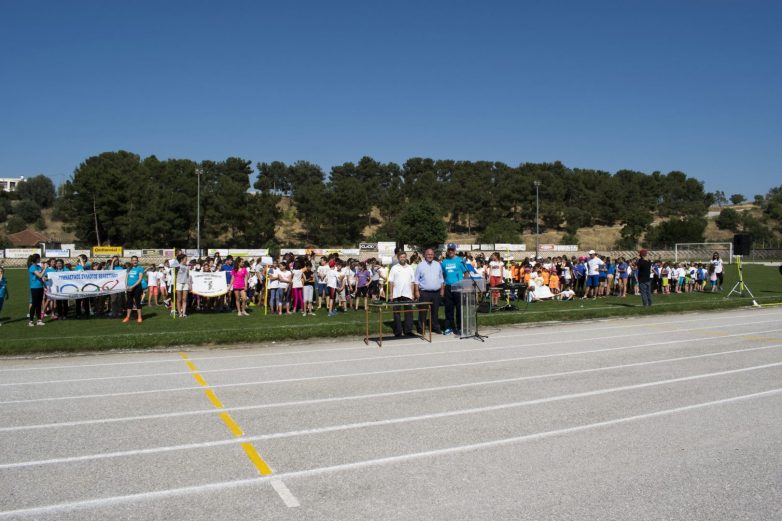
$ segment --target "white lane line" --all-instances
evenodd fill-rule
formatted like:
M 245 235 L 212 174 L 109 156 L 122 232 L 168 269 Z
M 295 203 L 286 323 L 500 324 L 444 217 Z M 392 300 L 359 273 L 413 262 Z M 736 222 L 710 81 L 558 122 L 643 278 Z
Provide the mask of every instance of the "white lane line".
M 274 489 L 278 494 L 288 508 L 295 508 L 300 506 L 298 499 L 293 495 L 287 487 L 282 480 L 275 478 L 271 478 L 269 482 Z
M 194 361 L 201 361 L 246 358 L 282 356 L 318 353 L 325 353 L 347 351 L 366 351 L 366 346 L 356 347 L 330 348 L 326 347 L 315 349 L 284 351 L 268 353 L 250 353 L 195 357 L 190 358 Z M 52 366 L 42 366 L 7 368 L 0 369 L 0 372 L 41 371 L 57 369 L 67 369 L 167 363 L 181 363 L 181 358 L 158 360 L 147 360 L 85 364 L 67 364 Z M 599 331 L 645 327 L 653 327 L 663 325 L 677 325 L 695 322 L 703 323 L 703 316 L 693 319 L 653 322 L 642 324 L 637 323 L 648 317 L 633 317 L 611 317 L 611 321 L 621 320 L 632 322 L 628 324 L 602 327 L 590 327 L 587 331 Z M 558 330 L 535 331 L 535 330 L 525 332 L 525 337 L 546 335 L 553 342 L 558 341 L 551 335 L 563 332 L 562 327 L 570 328 L 574 327 L 582 328 L 596 324 L 594 322 L 582 323 L 575 322 L 557 324 Z M 519 324 L 505 324 L 492 327 L 498 327 L 504 330 L 509 329 L 521 330 L 537 324 L 523 323 Z M 764 316 L 779 314 L 775 309 L 767 313 L 752 308 L 744 311 Z M 401 347 L 421 344 L 417 342 L 394 342 L 393 347 Z M 726 313 L 717 312 L 709 316 L 729 314 L 729 318 L 743 319 L 736 312 Z M 460 343 L 458 338 L 445 339 L 439 339 L 438 344 L 453 343 Z M 504 335 L 492 336 L 492 339 L 507 338 L 518 336 L 518 332 L 511 335 Z M 134 354 L 148 354 L 148 351 L 133 351 Z M 107 356 L 109 355 L 95 353 L 88 356 Z M 672 330 L 672 333 L 687 331 L 683 330 Z
M 419 415 L 314 428 L 233 438 L 214 441 L 159 447 L 68 457 L 0 464 L 0 470 L 107 459 L 145 455 L 176 451 L 219 447 L 241 443 L 321 434 L 415 422 L 482 413 L 589 397 L 679 383 L 773 368 L 782 367 L 782 362 L 754 366 L 643 383 L 581 392 L 523 401 Z
M 720 356 L 780 348 L 782 344 L 770 345 L 695 355 L 600 367 L 499 379 L 395 391 L 325 398 L 228 407 L 221 409 L 227 412 L 245 411 L 274 408 L 296 407 L 338 402 L 363 400 L 435 392 L 509 383 L 607 371 L 635 367 Z M 19 431 L 106 424 L 122 422 L 139 421 L 214 414 L 214 408 L 197 410 L 108 418 L 4 427 L 0 427 L 0 432 L 15 432 Z
M 267 380 L 210 385 L 211 389 L 239 387 L 336 379 L 351 377 L 373 376 L 432 370 L 485 365 L 529 360 L 555 358 L 635 349 L 695 342 L 746 336 L 754 336 L 767 333 L 782 331 L 782 328 L 748 333 L 729 334 L 716 337 L 711 336 L 707 337 L 677 340 L 627 346 L 541 355 L 534 355 L 474 362 L 434 365 L 399 369 L 326 375 L 272 380 Z M 204 389 L 200 386 L 170 388 L 97 394 L 62 396 L 2 401 L 0 405 L 81 399 L 86 399 L 131 396 L 169 392 L 179 392 Z
M 441 351 L 428 351 L 390 355 L 376 355 L 344 359 L 339 359 L 250 366 L 204 370 L 199 370 L 199 374 L 206 374 L 262 370 L 279 368 L 300 367 L 370 361 L 381 361 L 391 359 L 415 358 L 464 353 L 480 353 L 545 346 L 551 346 L 553 341 L 549 340 L 542 342 L 521 345 L 517 344 L 505 344 L 488 347 L 482 347 L 478 351 L 474 347 L 462 349 L 453 349 Z M 131 379 L 143 379 L 167 376 L 183 376 L 189 378 L 193 375 L 190 370 L 172 372 L 109 376 L 21 382 L 0 383 L 0 387 L 43 385 L 66 383 L 102 381 L 115 381 Z M 596 337 L 573 337 L 557 341 L 556 346 L 571 343 L 583 343 L 633 337 L 655 335 L 660 334 L 653 332 L 640 332 L 638 333 L 627 333 L 610 336 L 603 335 Z M 710 330 L 729 327 L 750 326 L 772 323 L 777 324 L 779 320 L 766 320 L 768 321 L 748 322 L 740 324 L 711 324 L 707 326 L 679 331 L 685 333 L 704 330 Z M 514 335 L 506 338 L 518 339 L 518 335 Z M 677 330 L 669 333 L 676 334 Z
M 306 478 L 326 474 L 357 470 L 365 468 L 403 463 L 423 459 L 428 459 L 512 445 L 618 425 L 755 399 L 775 396 L 782 393 L 782 387 L 770 390 L 684 406 L 680 407 L 560 429 L 477 443 L 342 464 L 277 474 L 272 476 L 220 482 L 117 496 L 80 500 L 0 512 L 0 519 L 24 516 L 31 517 L 110 507 L 116 505 L 140 502 L 144 502 L 223 491 L 268 482 L 274 479 L 285 479 Z

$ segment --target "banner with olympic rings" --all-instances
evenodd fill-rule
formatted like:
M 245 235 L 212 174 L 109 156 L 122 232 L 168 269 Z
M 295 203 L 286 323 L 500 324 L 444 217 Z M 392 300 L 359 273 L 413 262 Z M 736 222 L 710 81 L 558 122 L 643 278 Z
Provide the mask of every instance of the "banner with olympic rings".
M 111 271 L 73 271 L 51 272 L 47 274 L 46 295 L 49 299 L 56 300 L 87 298 L 125 292 L 127 287 L 127 270 L 113 270 Z

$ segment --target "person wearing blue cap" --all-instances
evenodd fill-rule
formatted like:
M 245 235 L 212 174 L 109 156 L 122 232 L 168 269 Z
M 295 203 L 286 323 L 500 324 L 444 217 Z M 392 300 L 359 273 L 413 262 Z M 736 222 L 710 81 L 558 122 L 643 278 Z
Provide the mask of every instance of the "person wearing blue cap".
M 468 270 L 466 264 L 462 258 L 456 256 L 457 245 L 450 242 L 447 246 L 446 257 L 441 263 L 443 272 L 444 286 L 444 293 L 443 300 L 445 308 L 445 321 L 443 334 L 448 335 L 455 331 L 458 333 L 461 325 L 457 322 L 460 318 L 461 303 L 459 293 L 452 291 L 452 286 L 463 280 Z

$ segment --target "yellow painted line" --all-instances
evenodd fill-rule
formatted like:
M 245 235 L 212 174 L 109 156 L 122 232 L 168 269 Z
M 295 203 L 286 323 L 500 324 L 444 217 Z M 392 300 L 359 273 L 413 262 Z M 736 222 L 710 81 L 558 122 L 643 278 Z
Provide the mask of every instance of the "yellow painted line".
M 235 436 L 239 437 L 244 435 L 244 433 L 238 425 L 233 419 L 228 412 L 224 412 L 219 414 L 220 417 L 224 422 L 229 429 Z
M 212 389 L 207 389 L 206 388 L 205 393 L 208 398 L 216 408 L 224 408 L 223 404 L 222 403 L 217 397 L 213 391 Z
M 206 387 L 208 385 L 204 379 L 201 374 L 196 372 L 197 373 L 193 373 L 193 376 L 197 383 L 198 383 L 202 386 Z
M 242 443 L 241 445 L 248 457 L 251 461 L 256 467 L 261 475 L 266 476 L 271 475 L 272 471 L 266 463 L 257 452 L 254 446 L 250 443 Z
M 179 352 L 180 357 L 183 359 L 187 360 L 189 357 L 187 353 L 183 352 Z
M 190 370 L 194 372 L 198 370 L 197 369 L 195 365 L 192 361 L 188 360 L 186 363 L 186 364 Z

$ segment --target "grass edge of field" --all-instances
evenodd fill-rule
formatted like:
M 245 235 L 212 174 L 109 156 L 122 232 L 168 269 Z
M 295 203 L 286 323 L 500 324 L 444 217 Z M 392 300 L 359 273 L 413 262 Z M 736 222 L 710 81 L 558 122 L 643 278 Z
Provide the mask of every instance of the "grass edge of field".
M 318 338 L 357 338 L 360 342 L 365 333 L 364 313 L 356 313 L 360 320 L 336 320 L 332 323 L 314 324 L 309 327 L 303 327 L 299 324 L 278 326 L 274 328 L 239 328 L 216 331 L 212 329 L 193 331 L 159 331 L 141 334 L 105 335 L 59 337 L 57 347 L 37 349 L 47 338 L 38 337 L 29 339 L 19 338 L 0 341 L 0 358 L 21 358 L 83 354 L 112 353 L 131 351 L 178 350 L 193 348 L 232 348 L 246 343 L 267 344 L 283 341 L 297 341 Z M 631 318 L 644 316 L 744 308 L 752 308 L 753 299 L 749 296 L 726 299 L 663 303 L 644 308 L 638 304 L 625 304 L 606 301 L 604 306 L 561 309 L 556 311 L 527 309 L 511 312 L 499 312 L 479 315 L 479 326 L 484 327 L 507 325 L 531 325 L 593 320 L 608 318 Z M 782 294 L 754 298 L 767 306 L 782 305 Z M 390 316 L 384 319 L 384 336 L 390 332 Z M 370 321 L 370 337 L 374 337 L 378 331 Z

